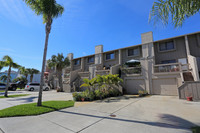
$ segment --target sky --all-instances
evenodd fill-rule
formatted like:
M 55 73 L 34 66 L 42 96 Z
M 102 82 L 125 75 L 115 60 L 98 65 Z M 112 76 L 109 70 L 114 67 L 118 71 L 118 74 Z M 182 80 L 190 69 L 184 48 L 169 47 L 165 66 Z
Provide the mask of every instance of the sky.
M 74 53 L 75 58 L 87 55 L 94 54 L 95 46 L 102 44 L 104 47 L 104 51 L 107 51 L 134 45 L 141 44 L 141 33 L 152 31 L 153 33 L 154 40 L 158 40 L 171 37 L 185 34 L 200 31 L 200 13 L 189 18 L 184 22 L 183 26 L 177 29 L 170 23 L 165 28 L 161 25 L 154 26 L 152 23 L 148 23 L 149 13 L 153 4 L 154 0 L 57 0 L 58 3 L 64 6 L 65 10 L 62 16 L 53 21 L 52 28 L 50 35 L 47 55 L 47 59 L 51 58 L 51 56 L 62 52 L 66 57 L 68 53 Z M 34 68 L 41 70 L 45 37 L 45 26 L 43 23 L 41 16 L 36 16 L 32 10 L 21 0 L 0 0 L 0 59 L 5 55 L 11 56 L 15 62 L 27 68 Z

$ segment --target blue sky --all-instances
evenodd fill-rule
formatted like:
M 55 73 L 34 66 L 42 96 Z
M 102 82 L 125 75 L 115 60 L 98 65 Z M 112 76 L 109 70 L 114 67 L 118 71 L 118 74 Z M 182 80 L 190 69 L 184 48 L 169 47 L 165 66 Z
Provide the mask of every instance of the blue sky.
M 74 53 L 74 57 L 78 57 L 90 54 L 94 54 L 94 47 L 100 44 L 104 44 L 104 51 L 140 44 L 141 42 L 141 38 L 140 34 L 149 31 L 153 31 L 154 40 L 158 40 L 179 35 L 200 31 L 200 13 L 186 20 L 182 28 L 176 29 L 170 24 L 166 27 L 162 27 L 161 25 L 156 26 L 156 27 L 148 23 L 148 19 L 150 10 L 154 1 L 154 0 L 101 0 L 57 0 L 57 2 L 64 6 L 65 10 L 64 14 L 60 17 L 54 20 L 50 37 L 49 42 L 47 59 L 51 57 L 52 54 L 62 53 L 66 55 L 71 52 Z M 28 68 L 35 68 L 41 70 L 43 52 L 45 35 L 44 25 L 41 16 L 36 16 L 32 10 L 28 8 L 22 0 L 0 0 L 0 59 L 5 55 L 9 55 L 19 64 Z

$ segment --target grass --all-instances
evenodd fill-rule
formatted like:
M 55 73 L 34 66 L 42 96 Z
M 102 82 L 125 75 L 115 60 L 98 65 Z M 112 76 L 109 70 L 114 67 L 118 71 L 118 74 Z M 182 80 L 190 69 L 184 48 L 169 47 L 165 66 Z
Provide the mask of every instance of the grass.
M 72 107 L 74 106 L 74 101 L 47 101 L 42 103 L 42 106 L 38 107 L 36 103 L 32 103 L 28 104 L 19 105 L 11 107 L 1 110 L 0 111 L 0 118 L 7 117 L 24 116 L 38 115 L 54 111 L 65 108 Z
M 191 128 L 191 129 L 193 133 L 200 133 L 200 127 L 198 126 L 194 127 Z
M 2 96 L 0 96 L 0 98 L 13 98 L 18 97 L 27 96 L 31 94 L 19 94 L 17 95 L 8 95 L 8 97 Z

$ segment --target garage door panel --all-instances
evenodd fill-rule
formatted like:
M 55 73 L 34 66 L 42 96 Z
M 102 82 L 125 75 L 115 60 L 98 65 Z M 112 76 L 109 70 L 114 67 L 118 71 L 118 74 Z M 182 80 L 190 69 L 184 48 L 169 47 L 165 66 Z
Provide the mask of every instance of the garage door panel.
M 153 82 L 153 94 L 164 95 L 178 95 L 178 91 L 177 82 L 175 78 L 171 79 L 154 79 Z
M 138 94 L 138 91 L 141 90 L 145 90 L 145 84 L 144 80 L 140 80 L 126 79 L 126 93 L 129 94 Z

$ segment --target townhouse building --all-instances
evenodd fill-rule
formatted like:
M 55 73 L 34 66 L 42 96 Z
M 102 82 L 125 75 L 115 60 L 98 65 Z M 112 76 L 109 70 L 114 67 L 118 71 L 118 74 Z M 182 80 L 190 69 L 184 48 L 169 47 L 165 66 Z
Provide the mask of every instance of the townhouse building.
M 188 34 L 165 39 L 156 41 L 153 40 L 153 32 L 149 32 L 141 34 L 141 44 L 109 51 L 103 51 L 103 45 L 99 45 L 95 47 L 95 53 L 92 55 L 85 56 L 77 58 L 73 58 L 73 53 L 68 54 L 68 58 L 71 60 L 71 65 L 63 70 L 63 80 L 65 92 L 80 91 L 84 88 L 80 88 L 84 78 L 92 79 L 97 75 L 114 74 L 118 74 L 124 81 L 121 86 L 123 89 L 123 93 L 128 94 L 136 94 L 140 90 L 146 90 L 149 94 L 166 95 L 178 95 L 178 89 L 184 82 L 189 81 L 199 81 L 200 67 L 200 32 L 192 33 Z

